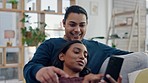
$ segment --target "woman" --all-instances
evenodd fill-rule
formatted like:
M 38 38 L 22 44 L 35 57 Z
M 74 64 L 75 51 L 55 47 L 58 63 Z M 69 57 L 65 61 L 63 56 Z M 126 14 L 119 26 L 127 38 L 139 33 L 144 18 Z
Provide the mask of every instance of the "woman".
M 90 69 L 87 68 L 86 65 L 88 61 L 87 60 L 88 56 L 88 52 L 86 47 L 85 46 L 81 41 L 77 40 L 72 40 L 74 41 L 68 41 L 60 51 L 56 57 L 55 61 L 53 63 L 54 66 L 59 68 L 63 70 L 65 70 L 63 71 L 69 75 L 69 78 L 60 77 L 59 80 L 60 83 L 86 83 L 87 78 L 94 78 L 91 81 L 91 83 L 96 83 L 100 82 L 102 77 L 104 76 L 100 74 L 99 76 L 94 74 L 92 74 L 90 73 Z M 107 83 L 105 82 L 101 81 L 103 82 L 101 83 Z M 115 83 L 117 82 L 112 82 Z M 85 82 L 84 80 L 85 78 Z
M 76 83 L 76 81 L 81 83 L 83 79 L 84 78 L 81 78 L 90 73 L 90 70 L 86 67 L 85 67 L 87 63 L 88 54 L 87 49 L 84 44 L 80 41 L 76 40 L 73 41 L 71 41 L 67 42 L 59 53 L 57 57 L 53 63 L 53 65 L 65 71 L 70 77 L 69 79 L 64 78 L 60 78 L 60 82 L 63 83 L 64 83 L 65 80 L 66 82 L 67 83 L 68 81 L 70 82 L 74 81 L 74 83 Z

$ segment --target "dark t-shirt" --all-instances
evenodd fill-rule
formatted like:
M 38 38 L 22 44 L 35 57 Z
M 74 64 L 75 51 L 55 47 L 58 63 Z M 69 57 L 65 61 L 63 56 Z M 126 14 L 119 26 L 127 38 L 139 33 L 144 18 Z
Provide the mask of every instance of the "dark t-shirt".
M 60 77 L 59 79 L 59 83 L 82 83 L 83 79 L 83 77 L 78 77 L 68 78 Z

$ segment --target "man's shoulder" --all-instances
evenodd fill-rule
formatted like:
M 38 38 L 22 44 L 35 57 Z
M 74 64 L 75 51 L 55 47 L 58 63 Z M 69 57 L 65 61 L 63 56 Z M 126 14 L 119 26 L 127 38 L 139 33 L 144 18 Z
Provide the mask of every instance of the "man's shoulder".
M 105 48 L 109 48 L 111 47 L 107 45 L 98 41 L 92 40 L 82 39 L 84 40 L 82 40 L 85 45 L 89 47 L 96 48 L 102 48 L 100 49 Z
M 84 42 L 82 43 L 89 44 L 100 44 L 104 45 L 104 44 L 99 42 L 99 41 L 90 40 L 86 39 L 81 40 Z
M 65 40 L 62 38 L 51 38 L 46 40 L 45 40 L 43 44 L 48 45 L 56 45 L 60 44 L 65 43 Z
M 47 39 L 46 41 L 51 42 L 57 42 L 65 40 L 62 38 L 49 38 L 51 39 Z

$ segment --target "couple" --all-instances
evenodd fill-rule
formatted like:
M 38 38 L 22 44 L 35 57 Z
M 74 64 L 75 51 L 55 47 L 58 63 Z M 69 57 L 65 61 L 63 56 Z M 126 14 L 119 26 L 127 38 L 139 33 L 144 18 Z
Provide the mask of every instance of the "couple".
M 91 70 L 91 74 L 86 75 L 84 78 L 85 83 L 94 82 L 97 80 L 99 80 L 100 81 L 103 75 L 98 73 L 102 64 L 106 58 L 111 56 L 112 55 L 121 55 L 128 54 L 131 52 L 125 51 L 124 51 L 114 48 L 108 46 L 104 44 L 100 43 L 96 41 L 91 40 L 87 40 L 83 38 L 85 36 L 88 23 L 88 17 L 87 13 L 84 8 L 81 7 L 77 5 L 74 5 L 67 8 L 63 21 L 63 25 L 65 29 L 65 33 L 64 38 L 51 38 L 42 43 L 37 49 L 33 57 L 25 66 L 23 72 L 24 70 L 24 76 L 27 83 L 58 83 L 59 81 L 59 76 L 65 77 L 69 76 L 63 70 L 54 66 L 53 65 L 53 61 L 55 61 L 56 56 L 63 45 L 64 44 L 68 42 L 68 41 L 77 40 L 81 41 L 85 45 L 87 49 L 87 53 L 85 54 L 89 55 L 88 60 L 88 62 L 86 66 Z M 112 83 L 117 83 L 115 81 L 111 79 Z M 82 65 L 81 61 L 80 64 L 81 65 Z

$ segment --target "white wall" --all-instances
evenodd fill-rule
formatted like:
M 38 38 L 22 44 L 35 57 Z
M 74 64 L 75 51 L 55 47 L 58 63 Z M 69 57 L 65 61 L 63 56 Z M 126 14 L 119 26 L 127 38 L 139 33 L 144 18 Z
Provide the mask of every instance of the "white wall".
M 146 46 L 145 50 L 148 51 L 148 22 L 146 22 L 146 45 L 145 48 Z M 148 10 L 148 0 L 146 0 L 146 7 Z M 146 16 L 146 21 L 148 21 L 148 13 Z
M 89 20 L 88 20 L 89 22 L 87 30 L 87 34 L 86 34 L 85 38 L 90 38 L 98 36 L 102 36 L 106 37 L 106 33 L 108 26 L 110 18 L 112 6 L 112 0 L 76 0 L 76 4 L 77 4 L 85 8 L 88 13 Z M 96 15 L 91 15 L 90 12 L 91 14 L 90 6 L 91 2 L 99 3 L 98 4 L 98 14 Z M 98 41 L 105 42 L 105 40 L 104 40 L 100 40 Z

